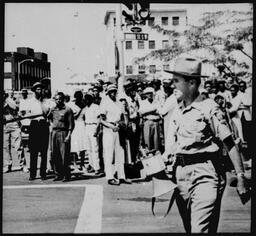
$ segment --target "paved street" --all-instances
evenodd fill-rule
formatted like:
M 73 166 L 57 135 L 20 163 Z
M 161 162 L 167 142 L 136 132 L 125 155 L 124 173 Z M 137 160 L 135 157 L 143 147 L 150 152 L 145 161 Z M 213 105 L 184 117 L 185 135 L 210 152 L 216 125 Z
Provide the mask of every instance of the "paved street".
M 53 182 L 51 175 L 47 180 L 43 181 L 39 178 L 32 182 L 28 181 L 29 174 L 25 174 L 20 171 L 3 174 L 3 233 L 79 233 L 83 232 L 92 233 L 154 233 L 158 232 L 163 233 L 175 232 L 180 233 L 184 232 L 181 220 L 175 204 L 166 218 L 157 217 L 153 217 L 151 213 L 151 199 L 152 189 L 151 182 L 139 181 L 134 182 L 130 185 L 111 186 L 106 184 L 105 178 L 95 178 L 88 176 L 84 176 L 67 183 L 59 182 Z M 225 192 L 223 201 L 219 228 L 219 232 L 250 232 L 251 222 L 250 217 L 251 201 L 244 206 L 241 203 L 234 188 L 227 186 Z M 168 195 L 162 197 L 156 204 L 156 215 L 163 215 L 168 205 Z

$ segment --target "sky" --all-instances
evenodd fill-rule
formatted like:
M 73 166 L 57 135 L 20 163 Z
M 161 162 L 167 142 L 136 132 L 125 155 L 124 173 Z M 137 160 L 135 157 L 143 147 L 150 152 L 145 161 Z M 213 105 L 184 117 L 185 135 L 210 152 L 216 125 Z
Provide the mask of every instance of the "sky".
M 86 3 L 5 3 L 5 29 L 4 34 L 5 40 L 4 45 L 5 51 L 16 51 L 16 47 L 28 47 L 33 48 L 35 52 L 44 52 L 48 54 L 48 59 L 51 63 L 51 72 L 52 86 L 53 90 L 64 86 L 64 84 L 77 74 L 88 78 L 92 78 L 94 74 L 100 71 L 104 71 L 107 64 L 108 56 L 105 51 L 107 47 L 105 38 L 106 30 L 104 23 L 104 17 L 107 10 L 115 10 L 117 4 Z M 151 7 L 162 9 L 169 8 L 187 8 L 188 23 L 195 24 L 202 13 L 206 11 L 231 10 L 249 11 L 251 4 L 237 4 L 155 4 Z

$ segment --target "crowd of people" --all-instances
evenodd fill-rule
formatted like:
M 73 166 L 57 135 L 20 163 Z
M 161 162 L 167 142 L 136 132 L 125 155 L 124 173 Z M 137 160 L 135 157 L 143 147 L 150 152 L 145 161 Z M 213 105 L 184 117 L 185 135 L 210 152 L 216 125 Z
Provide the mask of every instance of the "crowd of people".
M 27 89 L 22 89 L 21 96 L 16 98 L 13 93 L 4 93 L 4 118 L 7 122 L 4 126 L 4 172 L 10 172 L 12 168 L 12 158 L 13 154 L 12 147 L 18 154 L 20 168 L 25 172 L 30 172 L 30 180 L 34 180 L 36 176 L 38 154 L 41 156 L 40 175 L 42 180 L 46 179 L 47 173 L 55 173 L 57 177 L 53 180 L 69 180 L 71 170 L 77 170 L 87 173 L 93 173 L 97 176 L 105 175 L 109 184 L 118 185 L 123 182 L 132 183 L 125 177 L 125 164 L 132 164 L 138 161 L 140 153 L 138 148 L 142 147 L 151 150 L 160 150 L 167 162 L 170 137 L 170 121 L 179 108 L 179 101 L 171 77 L 166 76 L 163 80 L 139 81 L 129 78 L 123 85 L 123 89 L 118 89 L 116 84 L 105 81 L 99 80 L 92 84 L 88 91 L 78 90 L 72 95 L 59 92 L 52 96 L 50 91 L 44 88 L 42 84 L 36 82 L 32 88 L 34 95 L 29 99 Z M 231 77 L 227 78 L 221 75 L 205 79 L 200 86 L 200 92 L 203 99 L 212 99 L 219 105 L 225 116 L 241 153 L 246 156 L 244 160 L 249 160 L 251 155 L 248 146 L 252 107 L 252 100 L 251 87 L 242 79 Z M 24 150 L 27 144 L 30 155 L 30 166 Z M 15 118 L 19 120 L 12 122 L 7 121 Z M 30 117 L 25 119 L 19 119 L 23 117 Z
M 182 58 L 176 62 L 176 71 L 167 71 L 165 78 L 161 80 L 139 81 L 132 79 L 126 79 L 121 89 L 116 86 L 121 84 L 98 80 L 87 91 L 77 90 L 72 96 L 59 91 L 54 96 L 38 82 L 33 85 L 32 90 L 34 94 L 30 99 L 26 88 L 21 91 L 21 98 L 14 99 L 13 95 L 4 92 L 4 173 L 11 172 L 13 149 L 17 152 L 21 170 L 29 173 L 29 181 L 35 180 L 37 175 L 37 162 L 39 154 L 41 158 L 40 169 L 40 176 L 42 180 L 46 180 L 47 174 L 51 173 L 55 175 L 54 181 L 70 181 L 72 171 L 77 170 L 100 177 L 105 176 L 107 183 L 111 185 L 129 184 L 133 183 L 127 176 L 126 164 L 134 165 L 141 157 L 141 148 L 149 151 L 156 150 L 161 152 L 163 159 L 167 164 L 176 152 L 177 166 L 192 165 L 202 162 L 205 158 L 209 160 L 220 149 L 223 155 L 232 157 L 229 163 L 230 169 L 243 174 L 243 170 L 236 156 L 240 154 L 244 162 L 251 159 L 251 144 L 250 133 L 252 109 L 252 87 L 241 78 L 232 76 L 226 77 L 221 73 L 213 78 L 200 75 L 198 71 L 194 75 L 190 73 L 192 69 L 197 70 L 198 62 L 193 59 L 186 59 Z M 202 232 L 205 226 L 192 224 L 192 231 Z M 212 172 L 211 166 L 207 166 L 208 177 L 212 175 L 211 179 L 215 179 L 215 172 Z M 27 145 L 30 155 L 30 166 L 24 150 Z M 179 177 L 184 176 L 184 171 L 176 179 L 178 183 L 183 181 Z M 215 187 L 211 185 L 204 185 L 211 192 Z M 184 218 L 184 225 L 187 232 L 191 231 L 188 227 Z M 222 149 L 220 140 L 228 148 Z M 184 201 L 179 200 L 182 209 Z M 216 136 L 215 142 L 212 136 Z M 243 183 L 239 188 L 243 189 Z M 234 149 L 234 145 L 239 148 Z M 198 157 L 194 159 L 196 153 Z

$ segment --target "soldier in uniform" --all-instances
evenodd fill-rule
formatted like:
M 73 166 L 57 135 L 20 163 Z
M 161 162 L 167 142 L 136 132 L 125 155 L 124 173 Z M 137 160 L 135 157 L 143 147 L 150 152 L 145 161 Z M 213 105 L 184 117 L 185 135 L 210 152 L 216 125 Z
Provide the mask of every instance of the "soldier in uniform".
M 219 219 L 221 200 L 225 186 L 225 171 L 221 164 L 219 149 L 215 138 L 221 140 L 227 149 L 237 175 L 237 190 L 241 199 L 248 193 L 242 160 L 231 134 L 231 132 L 223 116 L 223 114 L 214 101 L 210 99 L 201 100 L 199 91 L 199 87 L 201 80 L 201 62 L 194 58 L 179 57 L 176 61 L 173 71 L 165 71 L 173 74 L 173 88 L 180 91 L 180 95 L 179 99 L 181 100 L 180 111 L 173 119 L 172 124 L 172 130 L 169 134 L 173 134 L 169 144 L 173 147 L 170 153 L 174 154 L 174 175 L 177 185 L 178 192 L 176 200 L 179 211 L 183 221 L 184 227 L 187 233 L 216 233 Z

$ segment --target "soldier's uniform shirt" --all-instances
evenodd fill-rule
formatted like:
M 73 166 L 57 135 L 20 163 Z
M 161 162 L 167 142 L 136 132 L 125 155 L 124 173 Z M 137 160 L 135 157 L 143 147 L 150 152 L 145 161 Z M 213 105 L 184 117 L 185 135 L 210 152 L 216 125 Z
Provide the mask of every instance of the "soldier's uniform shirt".
M 220 211 L 220 204 L 225 186 L 225 173 L 219 164 L 220 162 L 218 151 L 219 149 L 213 138 L 215 134 L 219 139 L 223 140 L 231 134 L 223 114 L 216 103 L 210 99 L 203 100 L 199 97 L 193 103 L 186 107 L 181 106 L 181 112 L 173 120 L 173 134 L 171 146 L 176 143 L 176 149 L 174 153 L 183 155 L 184 159 L 190 155 L 186 156 L 183 154 L 194 154 L 195 158 L 202 156 L 205 152 L 207 157 L 211 156 L 212 160 L 207 160 L 188 165 L 178 165 L 176 169 L 175 176 L 179 193 L 177 204 L 180 210 L 185 228 L 194 233 L 202 233 L 209 232 L 216 233 Z M 184 215 L 189 215 L 189 220 L 184 220 Z
M 219 147 L 214 141 L 213 132 L 215 132 L 215 135 L 221 140 L 223 140 L 231 134 L 231 132 L 225 119 L 223 112 L 219 108 L 217 104 L 211 99 L 202 100 L 200 95 L 193 103 L 186 107 L 184 107 L 184 103 L 181 103 L 180 106 L 181 113 L 175 113 L 172 123 L 172 132 L 174 135 L 171 142 L 175 142 L 177 147 L 176 153 L 185 154 L 190 154 L 208 152 L 214 152 L 218 151 Z

